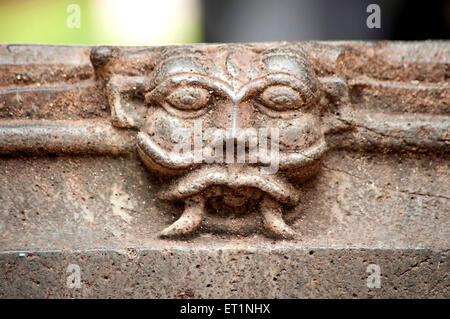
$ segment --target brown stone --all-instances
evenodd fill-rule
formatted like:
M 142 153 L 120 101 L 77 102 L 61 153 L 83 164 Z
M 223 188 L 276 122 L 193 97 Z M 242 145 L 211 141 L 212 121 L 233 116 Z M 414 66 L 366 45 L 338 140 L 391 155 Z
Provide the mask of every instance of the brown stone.
M 450 93 L 449 77 L 450 45 L 448 41 L 420 42 L 322 42 L 179 46 L 147 48 L 107 47 L 88 48 L 4 45 L 0 47 L 0 273 L 0 297 L 246 297 L 251 298 L 352 297 L 396 297 L 449 298 L 448 259 L 450 231 L 449 189 Z M 177 144 L 172 135 L 180 128 L 194 129 L 196 120 L 201 120 L 204 137 L 209 127 L 232 135 L 222 134 L 209 145 L 228 147 L 236 152 L 242 144 L 246 163 L 216 163 L 170 154 Z M 266 175 L 261 169 L 274 163 L 270 156 L 248 163 L 253 150 L 240 129 L 278 128 L 279 136 L 278 170 Z M 77 264 L 81 270 L 81 289 L 66 286 L 68 264 Z M 380 289 L 369 286 L 370 264 L 380 268 Z

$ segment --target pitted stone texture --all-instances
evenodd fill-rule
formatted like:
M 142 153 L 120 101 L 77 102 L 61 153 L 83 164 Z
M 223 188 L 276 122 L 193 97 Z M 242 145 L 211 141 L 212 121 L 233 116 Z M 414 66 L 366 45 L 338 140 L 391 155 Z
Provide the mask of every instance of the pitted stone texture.
M 396 297 L 449 298 L 448 258 L 450 231 L 450 188 L 448 147 L 449 73 L 450 50 L 448 41 L 412 43 L 313 42 L 142 48 L 80 48 L 0 45 L 0 116 L 1 120 L 0 171 L 0 297 L 236 297 L 240 298 L 303 297 Z M 286 208 L 282 218 L 300 236 L 290 241 L 268 239 L 262 232 L 264 220 L 258 210 L 215 210 L 214 202 L 205 213 L 200 232 L 182 240 L 165 240 L 158 238 L 159 231 L 176 221 L 183 211 L 182 203 L 167 203 L 156 196 L 171 180 L 163 174 L 151 175 L 137 156 L 136 128 L 145 121 L 139 118 L 153 100 L 148 80 L 166 54 L 194 52 L 206 58 L 218 53 L 232 76 L 248 76 L 247 69 L 240 73 L 236 66 L 242 63 L 251 69 L 260 53 L 286 45 L 303 50 L 309 57 L 302 62 L 309 64 L 321 85 L 320 112 L 324 111 L 326 152 L 319 151 L 322 161 L 314 159 L 314 166 L 295 171 L 301 181 L 295 201 L 299 206 Z M 72 290 L 66 286 L 68 264 L 78 264 L 81 270 L 82 289 Z M 367 266 L 377 264 L 381 272 L 381 288 L 367 288 Z M 109 104 L 115 101 L 138 118 L 122 125 Z M 292 122 L 295 129 L 285 136 L 287 140 L 308 133 L 304 125 L 311 117 Z M 167 119 L 163 109 L 153 105 L 156 119 Z M 181 102 L 185 90 L 169 96 L 172 102 Z M 246 48 L 252 59 L 240 61 Z M 226 61 L 224 53 L 236 49 Z M 229 196 L 229 201 L 235 204 L 239 197 Z M 42 129 L 44 123 L 51 126 L 50 132 Z M 71 146 L 64 152 L 61 141 Z M 72 138 L 58 141 L 66 133 Z M 262 95 L 269 97 L 277 87 Z M 220 113 L 218 119 L 226 121 L 227 117 Z M 315 177 L 307 181 L 308 173 Z
M 299 211 L 289 213 L 287 219 L 302 237 L 291 241 L 273 241 L 259 233 L 260 216 L 226 216 L 207 214 L 204 225 L 206 231 L 186 240 L 162 240 L 157 237 L 158 230 L 170 224 L 182 212 L 182 207 L 167 204 L 155 199 L 155 190 L 161 187 L 161 179 L 150 174 L 136 157 L 105 158 L 101 157 L 5 158 L 1 159 L 0 172 L 0 235 L 0 296 L 5 297 L 83 297 L 228 298 L 298 298 L 302 297 L 389 298 L 449 298 L 448 262 L 449 238 L 448 197 L 448 159 L 426 155 L 357 153 L 341 151 L 328 154 L 323 163 L 323 169 L 317 178 L 305 184 Z M 78 290 L 66 288 L 68 264 L 77 264 L 81 267 L 82 288 Z M 367 288 L 368 264 L 379 264 L 381 272 L 381 289 Z
M 2 158 L 0 168 L 0 250 L 43 249 L 123 248 L 130 247 L 164 247 L 165 241 L 157 238 L 158 232 L 178 218 L 184 207 L 159 201 L 154 195 L 164 182 L 158 176 L 151 176 L 136 157 L 107 158 L 103 157 L 28 157 L 24 158 Z M 450 236 L 448 159 L 438 156 L 403 154 L 365 154 L 341 151 L 331 153 L 324 159 L 323 168 L 317 177 L 303 185 L 301 203 L 286 215 L 286 219 L 301 236 L 292 242 L 303 246 L 343 248 L 349 247 L 403 249 L 417 248 L 448 249 Z M 252 242 L 273 245 L 272 240 L 262 237 L 260 225 L 263 221 L 257 213 L 232 215 L 210 212 L 205 216 L 204 231 L 190 239 L 195 243 L 206 243 L 217 237 L 230 239 L 238 235 Z
M 199 247 L 109 250 L 35 252 L 20 256 L 18 252 L 1 253 L 0 258 L 0 297 L 5 298 L 286 298 L 450 298 L 448 272 L 448 251 L 439 253 L 428 250 L 402 250 L 354 249 L 266 247 L 245 247 L 238 245 L 233 247 L 221 244 L 213 248 Z M 77 264 L 81 271 L 81 288 L 68 289 L 66 284 L 69 264 Z M 368 264 L 377 264 L 381 271 L 381 288 L 367 288 Z

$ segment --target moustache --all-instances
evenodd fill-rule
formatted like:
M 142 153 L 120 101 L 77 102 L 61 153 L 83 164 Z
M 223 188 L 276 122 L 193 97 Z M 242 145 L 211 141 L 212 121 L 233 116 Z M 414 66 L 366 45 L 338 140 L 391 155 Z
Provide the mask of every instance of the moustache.
M 245 167 L 245 169 L 239 169 L 239 167 L 233 166 L 226 167 L 222 166 L 203 166 L 195 170 L 189 171 L 188 173 L 166 185 L 158 194 L 159 199 L 170 201 L 184 199 L 194 196 L 199 193 L 212 186 L 219 185 L 223 185 L 235 189 L 250 187 L 258 189 L 267 194 L 275 200 L 286 205 L 295 206 L 299 201 L 299 195 L 294 186 L 286 181 L 281 177 L 277 175 L 266 175 L 260 174 L 258 167 Z

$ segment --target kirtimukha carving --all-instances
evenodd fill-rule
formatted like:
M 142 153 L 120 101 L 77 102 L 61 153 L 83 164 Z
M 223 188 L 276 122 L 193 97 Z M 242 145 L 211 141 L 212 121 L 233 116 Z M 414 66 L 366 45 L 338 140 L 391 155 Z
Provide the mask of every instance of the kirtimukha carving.
M 201 226 L 207 203 L 217 210 L 224 206 L 232 207 L 236 212 L 252 203 L 258 205 L 267 233 L 276 238 L 293 238 L 297 235 L 283 220 L 283 208 L 298 204 L 302 192 L 296 185 L 315 175 L 320 168 L 320 160 L 329 147 L 326 135 L 351 129 L 353 121 L 348 110 L 346 118 L 332 113 L 334 104 L 349 104 L 348 89 L 344 78 L 318 78 L 311 67 L 306 50 L 302 46 L 282 45 L 262 50 L 243 45 L 202 50 L 180 47 L 170 48 L 162 53 L 150 74 L 137 76 L 112 75 L 108 84 L 108 93 L 114 126 L 138 129 L 137 148 L 140 156 L 149 169 L 163 175 L 174 176 L 173 181 L 158 193 L 162 200 L 183 201 L 185 205 L 184 212 L 178 220 L 161 232 L 161 236 L 170 237 L 191 234 Z M 376 119 L 365 115 L 372 124 L 385 126 L 380 134 L 389 134 L 388 130 L 408 129 L 412 122 L 420 127 L 441 126 L 438 118 L 428 124 L 424 118 L 397 118 L 391 125 L 386 117 Z M 104 48 L 94 54 L 95 60 L 106 60 L 115 54 Z M 181 148 L 188 151 L 180 155 L 172 150 Z M 144 105 L 132 104 L 140 96 Z M 189 128 L 199 128 L 191 134 Z
M 337 43 L 279 43 L 273 44 L 178 46 L 155 48 L 128 48 L 98 47 L 92 49 L 91 60 L 99 77 L 105 81 L 113 128 L 104 123 L 74 124 L 59 122 L 32 124 L 4 124 L 0 133 L 9 137 L 10 144 L 0 144 L 3 153 L 20 148 L 14 141 L 28 134 L 28 140 L 38 139 L 46 150 L 55 151 L 64 146 L 68 151 L 115 152 L 130 151 L 134 144 L 142 161 L 155 174 L 169 178 L 169 182 L 157 194 L 161 200 L 184 203 L 184 211 L 180 218 L 161 232 L 161 237 L 175 237 L 193 234 L 201 225 L 205 214 L 220 210 L 243 213 L 257 208 L 263 218 L 266 233 L 275 238 L 293 239 L 299 236 L 283 219 L 284 210 L 297 206 L 302 196 L 301 187 L 303 182 L 315 176 L 321 168 L 321 159 L 331 148 L 378 149 L 390 151 L 428 151 L 449 152 L 449 117 L 446 113 L 420 112 L 391 104 L 396 94 L 413 94 L 419 102 L 428 98 L 449 108 L 449 83 L 438 85 L 432 83 L 418 84 L 414 76 L 431 70 L 411 70 L 413 81 L 397 80 L 394 67 L 386 70 L 386 80 L 379 80 L 383 76 L 369 77 L 383 69 L 384 65 L 369 65 L 349 66 L 352 47 Z M 449 49 L 445 42 L 438 51 L 445 60 L 434 65 L 448 67 Z M 57 144 L 50 137 L 63 135 L 67 143 Z M 380 96 L 379 107 L 372 107 L 376 96 Z M 413 48 L 405 46 L 410 55 Z M 364 94 L 372 95 L 366 101 Z M 136 132 L 131 138 L 127 132 Z M 395 60 L 395 53 L 389 52 Z

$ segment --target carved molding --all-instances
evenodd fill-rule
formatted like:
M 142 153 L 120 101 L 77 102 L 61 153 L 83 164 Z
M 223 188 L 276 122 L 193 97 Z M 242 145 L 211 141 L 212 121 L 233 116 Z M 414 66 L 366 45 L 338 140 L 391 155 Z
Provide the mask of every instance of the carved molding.
M 449 77 L 450 49 L 449 42 L 400 43 L 318 42 L 180 46 L 148 48 L 99 47 L 95 48 L 4 47 L 0 54 L 0 65 L 6 85 L 0 89 L 0 117 L 0 154 L 11 156 L 22 154 L 90 154 L 119 155 L 137 153 L 149 170 L 167 181 L 157 195 L 162 200 L 184 203 L 184 212 L 180 218 L 161 232 L 162 237 L 174 237 L 194 234 L 201 225 L 204 215 L 223 206 L 235 211 L 258 210 L 263 218 L 266 233 L 275 238 L 296 238 L 300 236 L 283 219 L 284 211 L 298 204 L 302 194 L 302 183 L 314 177 L 321 168 L 321 159 L 331 150 L 347 149 L 380 152 L 435 152 L 447 155 L 450 149 L 450 92 Z M 212 128 L 218 135 L 212 137 L 205 133 L 200 141 L 202 152 L 208 147 L 225 150 L 243 145 L 246 155 L 244 163 L 220 161 L 211 163 L 204 159 L 172 154 L 180 141 L 172 137 L 180 130 L 193 128 L 201 122 L 201 132 Z M 74 90 L 81 90 L 76 99 L 89 101 L 90 92 L 102 95 L 105 102 L 101 111 L 88 110 L 82 115 L 79 107 L 71 111 L 75 118 L 66 115 L 71 106 L 65 106 L 60 119 L 50 118 L 58 113 L 51 109 L 47 118 L 41 110 L 27 109 L 20 100 L 35 98 L 44 102 L 46 93 L 61 94 L 61 100 L 69 103 Z M 269 175 L 261 170 L 274 162 L 270 152 L 250 163 L 251 144 L 243 129 L 277 128 L 278 136 L 277 170 Z M 18 76 L 21 58 L 25 67 L 45 60 L 58 65 L 73 78 L 54 81 L 37 67 L 35 71 L 36 78 L 29 78 L 25 84 Z M 30 52 L 50 52 L 49 57 L 37 59 Z M 26 116 L 17 113 L 20 108 L 30 114 Z M 13 72 L 16 78 L 8 79 Z M 85 60 L 88 52 L 91 60 Z M 45 78 L 43 86 L 39 81 Z

